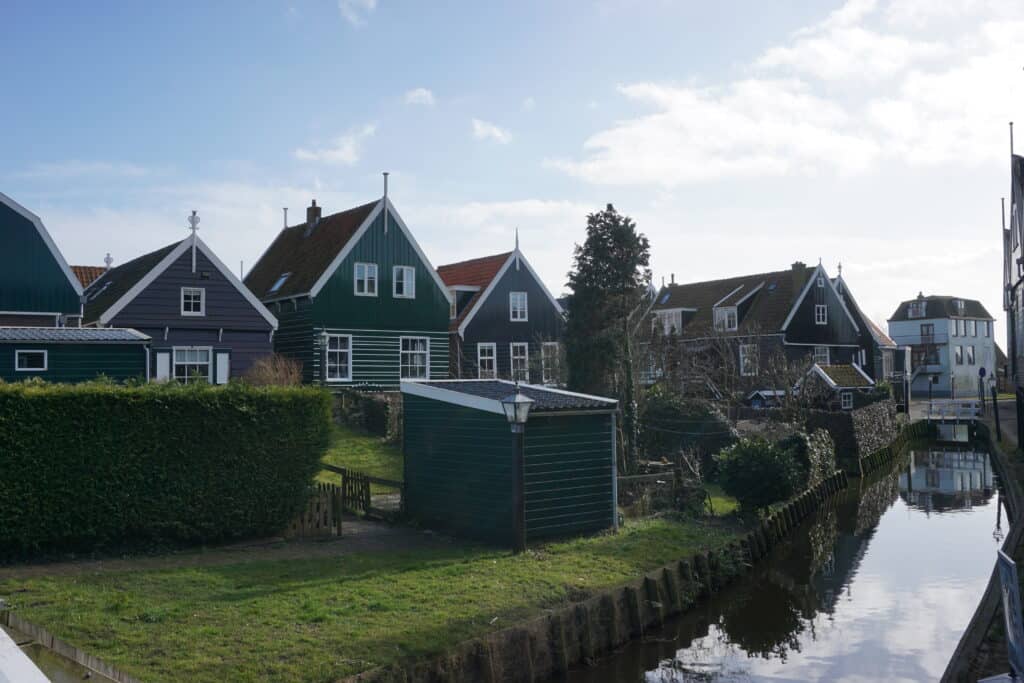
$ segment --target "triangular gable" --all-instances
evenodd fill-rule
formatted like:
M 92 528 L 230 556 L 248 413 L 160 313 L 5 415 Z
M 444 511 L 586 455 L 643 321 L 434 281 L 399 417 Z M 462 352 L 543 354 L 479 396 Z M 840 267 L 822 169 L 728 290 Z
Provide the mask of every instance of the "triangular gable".
M 781 331 L 785 332 L 809 291 L 814 287 L 819 276 L 823 278 L 826 284 L 833 292 L 854 328 L 855 331 L 859 333 L 860 329 L 856 321 L 840 295 L 836 289 L 832 280 L 825 272 L 823 266 L 819 264 L 805 285 L 800 295 L 796 300 L 782 326 Z
M 64 273 L 76 294 L 80 297 L 83 293 L 83 287 L 71 269 L 38 216 L 4 193 L 0 192 L 0 201 L 32 223 L 56 262 Z

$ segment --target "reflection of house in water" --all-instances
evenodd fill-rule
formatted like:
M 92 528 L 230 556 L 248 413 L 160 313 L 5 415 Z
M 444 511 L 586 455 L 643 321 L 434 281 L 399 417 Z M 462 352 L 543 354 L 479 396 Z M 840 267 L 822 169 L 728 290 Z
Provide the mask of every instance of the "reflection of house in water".
M 908 505 L 930 512 L 941 512 L 967 508 L 986 502 L 991 497 L 995 484 L 988 453 L 967 450 L 945 449 L 931 449 L 926 451 L 912 451 L 909 464 L 899 478 L 900 494 Z

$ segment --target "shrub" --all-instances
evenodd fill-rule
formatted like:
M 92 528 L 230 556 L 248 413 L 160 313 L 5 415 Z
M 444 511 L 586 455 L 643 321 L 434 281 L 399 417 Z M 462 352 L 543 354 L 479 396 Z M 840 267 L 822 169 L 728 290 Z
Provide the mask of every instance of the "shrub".
M 2 385 L 0 394 L 0 556 L 10 557 L 54 550 L 65 552 L 152 541 L 202 542 L 272 533 L 282 530 L 302 508 L 326 445 L 330 426 L 328 393 L 312 388 L 252 387 L 241 383 L 222 387 L 177 384 L 129 386 L 90 383 L 77 385 Z
M 245 381 L 255 386 L 299 386 L 302 381 L 302 364 L 295 360 L 279 354 L 268 354 L 257 359 L 250 367 L 244 376 Z
M 801 469 L 794 456 L 793 452 L 761 439 L 744 439 L 724 450 L 716 457 L 720 484 L 727 494 L 737 499 L 745 513 L 750 514 L 773 503 L 788 499 L 800 487 Z
M 694 452 L 701 456 L 703 476 L 710 478 L 713 472 L 711 456 L 738 440 L 736 432 L 725 416 L 711 404 L 706 401 L 684 398 L 662 386 L 654 386 L 647 391 L 640 406 L 640 445 L 645 456 L 654 459 L 663 457 L 672 458 L 681 451 Z
M 804 432 L 796 432 L 776 442 L 775 446 L 784 451 L 788 451 L 798 467 L 799 473 L 797 488 L 801 490 L 813 486 L 834 473 L 836 466 L 835 448 L 830 435 L 824 429 L 819 429 L 809 435 Z

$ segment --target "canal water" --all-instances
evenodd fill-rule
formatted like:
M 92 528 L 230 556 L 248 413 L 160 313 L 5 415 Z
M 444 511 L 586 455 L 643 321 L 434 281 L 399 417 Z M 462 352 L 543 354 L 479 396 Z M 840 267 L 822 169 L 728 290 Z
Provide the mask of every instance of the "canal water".
M 763 562 L 729 588 L 620 651 L 570 675 L 574 683 L 721 681 L 851 681 L 938 681 L 984 591 L 1003 535 L 1009 530 L 987 452 L 931 444 L 905 453 L 890 469 L 862 480 L 852 479 L 849 488 L 802 525 Z

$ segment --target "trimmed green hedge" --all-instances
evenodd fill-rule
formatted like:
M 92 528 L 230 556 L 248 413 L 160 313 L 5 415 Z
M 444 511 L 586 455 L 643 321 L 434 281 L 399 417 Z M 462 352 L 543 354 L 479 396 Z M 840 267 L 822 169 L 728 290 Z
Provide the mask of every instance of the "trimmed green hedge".
M 0 557 L 89 550 L 139 541 L 204 542 L 279 532 L 300 512 L 327 445 L 330 426 L 330 398 L 323 390 L 299 387 L 252 387 L 237 383 L 224 387 L 179 384 L 120 386 L 104 383 L 58 385 L 30 384 L 0 384 Z

